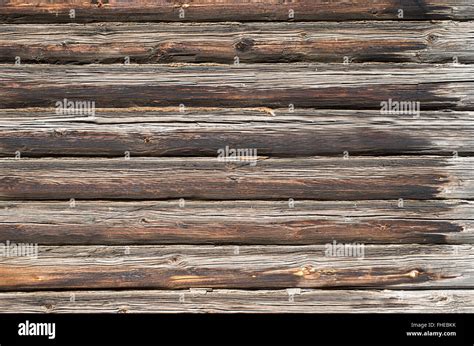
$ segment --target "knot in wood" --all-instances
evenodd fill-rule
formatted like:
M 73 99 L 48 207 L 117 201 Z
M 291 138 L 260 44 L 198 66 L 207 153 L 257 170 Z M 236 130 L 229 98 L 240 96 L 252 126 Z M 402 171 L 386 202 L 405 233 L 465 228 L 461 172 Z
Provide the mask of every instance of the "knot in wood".
M 248 51 L 254 46 L 255 42 L 253 39 L 249 38 L 243 38 L 234 44 L 235 48 L 235 49 L 241 52 L 245 52 Z

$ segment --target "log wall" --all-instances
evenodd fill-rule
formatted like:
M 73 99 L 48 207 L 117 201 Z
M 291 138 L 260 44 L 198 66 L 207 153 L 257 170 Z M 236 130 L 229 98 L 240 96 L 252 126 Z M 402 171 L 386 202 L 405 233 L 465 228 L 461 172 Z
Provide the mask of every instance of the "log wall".
M 183 313 L 207 313 L 474 312 L 474 112 L 474 6 L 471 0 L 277 1 L 226 1 L 0 0 L 0 312 L 45 313 Z M 237 158 L 219 155 L 233 149 L 241 151 Z M 18 253 L 21 245 L 30 245 L 33 253 Z

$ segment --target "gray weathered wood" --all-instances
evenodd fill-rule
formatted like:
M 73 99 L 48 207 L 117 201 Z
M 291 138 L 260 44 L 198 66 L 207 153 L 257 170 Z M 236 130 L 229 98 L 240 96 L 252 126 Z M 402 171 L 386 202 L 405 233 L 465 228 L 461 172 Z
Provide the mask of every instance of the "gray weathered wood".
M 182 112 L 177 108 L 133 109 L 96 109 L 95 118 L 82 115 L 57 115 L 54 109 L 20 109 L 0 110 L 0 155 L 10 157 L 19 150 L 24 157 L 52 156 L 122 156 L 126 150 L 137 156 L 216 156 L 217 150 L 227 147 L 234 148 L 255 148 L 260 155 L 289 157 L 294 156 L 339 155 L 348 150 L 352 155 L 363 154 L 379 155 L 414 154 L 418 153 L 452 155 L 456 152 L 460 155 L 474 154 L 474 112 L 453 112 L 421 111 L 419 115 L 384 115 L 377 111 L 356 111 L 301 109 L 215 109 L 189 108 Z
M 214 290 L 207 289 L 194 291 L 174 290 L 94 291 L 61 291 L 0 293 L 0 312 L 5 313 L 174 313 L 470 313 L 474 312 L 474 290 L 415 290 L 411 291 L 393 290 L 324 290 L 302 289 L 290 298 L 292 291 L 282 290 Z
M 311 288 L 336 287 L 412 288 L 474 288 L 474 250 L 472 245 L 405 245 L 365 245 L 363 257 L 328 256 L 327 246 L 225 246 L 60 246 L 56 247 L 38 246 L 38 257 L 24 257 L 18 256 L 0 257 L 0 290 L 94 289 L 139 288 L 163 288 L 172 289 L 209 287 L 214 288 L 286 288 L 290 287 Z
M 296 200 L 292 206 L 286 201 L 186 201 L 180 206 L 178 201 L 128 202 L 93 201 L 77 201 L 72 208 L 68 202 L 0 202 L 0 244 L 9 241 L 47 245 L 78 244 L 118 245 L 147 244 L 291 244 L 309 245 L 336 242 L 393 243 L 453 244 L 474 243 L 474 202 L 454 200 L 442 201 L 438 200 L 426 201 L 404 200 L 402 205 L 397 201 L 304 201 Z
M 223 63 L 233 63 L 236 56 L 244 63 L 259 62 L 265 63 L 311 61 L 343 63 L 345 57 L 351 62 L 381 61 L 386 62 L 452 63 L 456 57 L 459 63 L 474 63 L 474 22 L 400 22 L 388 21 L 386 22 L 256 23 L 247 24 L 243 23 L 207 24 L 187 23 L 143 24 L 106 23 L 83 25 L 74 24 L 60 25 L 0 25 L 0 62 L 13 63 L 18 56 L 23 62 L 56 63 L 123 63 L 126 56 L 134 63 L 183 62 L 194 63 L 212 62 Z
M 287 107 L 291 104 L 298 108 L 314 107 L 319 108 L 381 109 L 381 102 L 389 100 L 419 102 L 421 110 L 445 109 L 474 110 L 474 65 L 451 65 L 383 64 L 242 64 L 238 66 L 220 65 L 149 65 L 65 66 L 43 65 L 0 65 L 0 108 L 53 107 L 65 98 L 74 101 L 94 101 L 97 108 L 148 106 L 170 106 L 235 107 Z

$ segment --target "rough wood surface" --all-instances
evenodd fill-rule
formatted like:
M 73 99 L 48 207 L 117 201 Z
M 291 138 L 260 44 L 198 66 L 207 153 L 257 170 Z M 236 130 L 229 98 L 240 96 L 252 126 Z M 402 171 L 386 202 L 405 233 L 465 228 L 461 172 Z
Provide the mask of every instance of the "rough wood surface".
M 0 21 L 18 23 L 59 22 L 128 21 L 245 21 L 291 20 L 293 21 L 312 20 L 382 19 L 399 20 L 399 9 L 403 9 L 403 19 L 457 19 L 464 20 L 474 18 L 474 6 L 471 0 L 374 0 L 370 1 L 364 0 L 347 1 L 341 0 L 332 1 L 320 0 L 299 0 L 290 2 L 277 0 L 252 0 L 248 1 L 238 0 L 189 0 L 179 1 L 157 0 L 152 1 L 142 0 L 127 0 L 123 1 L 109 0 L 34 0 L 0 0 Z M 74 18 L 70 17 L 70 8 L 76 11 Z M 294 12 L 293 19 L 289 14 L 290 9 Z
M 116 159 L 0 159 L 0 199 L 7 199 L 161 199 L 180 198 L 221 200 L 236 199 L 313 199 L 320 200 L 423 199 L 444 199 L 449 198 L 472 199 L 474 195 L 474 184 L 473 157 L 452 158 L 428 157 L 362 157 L 346 159 L 340 158 L 279 159 L 263 159 L 253 162 L 222 162 L 214 158 L 146 158 Z
M 57 102 L 66 98 L 77 101 L 94 101 L 97 107 L 173 106 L 234 107 L 288 107 L 291 103 L 296 107 L 367 109 L 380 109 L 382 101 L 389 100 L 419 102 L 422 110 L 442 109 L 474 110 L 474 65 L 450 66 L 446 65 L 388 64 L 242 64 L 238 66 L 218 65 L 209 66 L 203 65 L 141 65 L 75 66 L 29 65 L 20 66 L 0 65 L 0 103 L 3 108 L 54 107 Z
M 175 290 L 94 291 L 28 292 L 0 293 L 0 310 L 4 313 L 165 313 L 470 313 L 474 312 L 474 290 L 427 290 L 413 291 L 391 290 L 324 290 L 302 289 L 290 298 L 291 290 L 212 290 L 208 289 L 191 291 Z
M 307 245 L 337 242 L 390 243 L 455 244 L 474 243 L 474 202 L 454 200 L 444 201 L 427 201 L 405 200 L 401 206 L 398 201 L 373 201 L 337 202 L 297 200 L 291 208 L 288 202 L 254 201 L 187 201 L 180 207 L 178 201 L 163 201 L 143 202 L 77 201 L 73 208 L 66 202 L 0 202 L 0 244 L 9 241 L 47 245 L 76 244 L 80 245 L 185 244 L 242 244 Z
M 348 257 L 326 256 L 326 246 L 236 246 L 126 246 L 38 246 L 38 257 L 0 257 L 0 290 L 94 289 L 139 288 L 156 288 L 173 289 L 209 287 L 214 288 L 296 288 L 359 287 L 388 288 L 392 287 L 407 288 L 474 288 L 474 250 L 472 245 L 365 245 L 363 257 Z
M 253 23 L 198 24 L 194 23 L 140 24 L 106 23 L 83 25 L 74 24 L 60 25 L 0 25 L 0 62 L 13 63 L 18 56 L 24 63 L 123 63 L 126 56 L 134 63 L 186 62 L 191 63 L 234 63 L 235 56 L 243 63 L 264 63 L 309 61 L 342 63 L 346 56 L 349 62 L 388 61 L 428 63 L 452 63 L 456 57 L 459 63 L 474 63 L 474 22 L 389 22 Z
M 176 108 L 133 109 L 97 109 L 94 117 L 55 114 L 55 109 L 20 109 L 0 110 L 0 156 L 12 157 L 19 150 L 24 157 L 59 156 L 123 156 L 126 150 L 137 156 L 215 156 L 219 148 L 246 148 L 250 146 L 256 149 L 259 155 L 280 157 L 330 155 L 342 156 L 344 151 L 349 151 L 351 155 L 439 154 L 452 156 L 456 152 L 460 155 L 474 154 L 474 112 L 451 112 L 421 111 L 419 115 L 384 115 L 377 111 L 360 111 L 297 109 L 293 111 L 286 109 L 185 109 L 184 114 Z
M 0 312 L 74 313 L 283 312 L 474 312 L 474 2 L 470 0 L 53 0 L 0 0 L 0 252 Z M 37 257 L 5 254 L 5 249 L 18 249 L 18 243 L 38 245 Z M 94 103 L 93 109 L 57 109 L 60 101 Z M 218 149 L 241 149 L 237 161 L 218 160 Z M 383 112 L 382 102 L 402 102 L 404 109 Z

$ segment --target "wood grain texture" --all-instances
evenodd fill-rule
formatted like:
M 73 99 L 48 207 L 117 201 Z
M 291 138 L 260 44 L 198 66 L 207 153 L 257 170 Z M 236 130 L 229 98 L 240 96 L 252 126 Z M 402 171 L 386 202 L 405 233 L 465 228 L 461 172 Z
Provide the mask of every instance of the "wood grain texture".
M 7 199 L 151 199 L 181 198 L 218 200 L 238 199 L 314 199 L 318 200 L 407 199 L 444 199 L 449 198 L 472 199 L 474 194 L 474 173 L 472 169 L 474 157 L 450 159 L 435 157 L 352 158 L 346 159 L 340 158 L 285 159 L 261 159 L 253 166 L 248 162 L 222 162 L 214 158 L 159 158 L 107 159 L 0 159 L 0 199 Z
M 57 314 L 68 313 L 472 313 L 474 309 L 474 290 L 427 290 L 413 291 L 391 290 L 323 290 L 303 289 L 293 296 L 293 301 L 289 301 L 288 290 L 212 290 L 208 289 L 203 291 L 163 290 L 101 291 L 61 291 L 0 293 L 0 310 L 4 313 L 53 313 Z
M 295 65 L 290 71 L 286 65 L 217 66 L 186 66 L 174 67 L 157 65 L 139 66 L 107 66 L 71 67 L 35 65 L 20 67 L 3 66 L 1 75 L 3 79 L 0 89 L 3 93 L 0 98 L 4 107 L 51 106 L 64 98 L 95 101 L 98 107 L 163 106 L 175 106 L 182 103 L 186 106 L 250 106 L 287 107 L 290 103 L 302 107 L 325 107 L 380 108 L 380 102 L 390 99 L 419 101 L 423 109 L 450 108 L 471 109 L 474 98 L 472 94 L 472 67 L 465 66 L 451 67 L 430 66 L 421 68 L 417 65 L 408 65 L 403 68 L 393 65 L 356 65 L 348 66 L 340 64 L 328 65 Z
M 64 99 L 95 102 L 96 107 L 107 108 L 117 108 L 141 106 L 176 106 L 183 104 L 187 107 L 195 106 L 210 107 L 287 107 L 290 103 L 298 107 L 368 109 L 380 109 L 382 101 L 392 100 L 420 102 L 421 110 L 443 109 L 474 110 L 474 65 L 446 66 L 407 64 L 296 64 L 289 66 L 285 64 L 242 64 L 238 66 L 217 65 L 213 66 L 193 65 L 172 66 L 154 65 L 63 66 L 41 65 L 26 65 L 22 66 L 0 65 L 0 103 L 3 108 L 54 107 L 57 102 Z
M 76 64 L 99 63 L 123 63 L 126 56 L 133 63 L 167 63 L 171 62 L 202 63 L 233 63 L 236 56 L 244 63 L 307 62 L 343 62 L 345 56 L 351 62 L 367 62 L 374 61 L 385 62 L 452 63 L 455 56 L 459 63 L 474 63 L 474 22 L 387 22 L 255 23 L 243 23 L 207 24 L 188 23 L 144 24 L 106 23 L 83 25 L 76 24 L 56 25 L 0 25 L 0 62 L 11 63 L 19 56 L 24 63 L 71 63 Z
M 263 1 L 253 0 L 248 1 L 236 0 L 191 0 L 179 1 L 157 0 L 153 1 L 141 0 L 128 0 L 124 1 L 108 0 L 99 1 L 93 0 L 84 1 L 80 0 L 0 0 L 0 22 L 29 23 L 59 22 L 61 23 L 78 22 L 111 21 L 250 21 L 322 20 L 377 19 L 399 20 L 399 8 L 404 10 L 403 18 L 420 20 L 433 19 L 458 19 L 462 20 L 474 18 L 474 6 L 470 0 L 374 0 L 369 2 L 364 0 L 351 1 L 301 0 L 289 2 L 277 0 L 267 0 Z M 75 19 L 71 19 L 69 15 L 69 9 L 76 9 Z M 289 13 L 290 8 L 294 11 L 294 18 L 290 18 Z M 184 16 L 180 14 L 180 10 L 184 12 Z
M 0 257 L 0 290 L 100 289 L 146 289 L 158 288 L 169 289 L 198 288 L 290 288 L 364 287 L 383 288 L 472 288 L 474 284 L 474 251 L 472 245 L 365 245 L 364 257 L 342 257 L 326 256 L 326 246 L 240 246 L 237 252 L 235 246 L 170 246 L 61 246 L 57 247 L 39 246 L 38 257 Z
M 92 156 L 123 157 L 125 150 L 136 156 L 215 156 L 219 148 L 256 148 L 259 155 L 278 157 L 329 155 L 341 156 L 344 151 L 349 151 L 351 155 L 373 155 L 422 154 L 451 155 L 456 151 L 460 155 L 474 154 L 474 112 L 455 112 L 421 111 L 419 115 L 384 115 L 377 111 L 297 109 L 293 111 L 286 109 L 223 109 L 187 108 L 183 113 L 177 108 L 126 109 L 97 109 L 94 118 L 81 115 L 57 115 L 54 109 L 14 109 L 0 110 L 0 156 L 11 157 L 19 150 L 24 157 L 59 156 Z
M 474 3 L 470 0 L 73 0 L 0 0 L 0 255 L 0 312 L 67 313 L 201 313 L 474 312 Z M 58 112 L 57 102 L 64 100 L 95 103 L 94 114 Z M 38 254 L 32 257 L 5 255 L 5 247 L 20 243 L 37 244 Z M 249 156 L 233 162 L 218 161 L 218 149 L 252 150 Z M 386 114 L 381 111 L 383 101 L 419 103 L 419 108 Z M 352 245 L 351 254 L 337 253 L 338 245 Z
M 178 201 L 128 202 L 92 201 L 77 201 L 73 208 L 66 202 L 0 202 L 0 244 L 9 241 L 47 245 L 86 245 L 195 244 L 244 244 L 303 245 L 324 244 L 333 242 L 397 244 L 404 243 L 439 244 L 474 244 L 474 202 L 454 200 L 444 201 L 437 200 L 427 201 L 405 200 L 402 207 L 397 201 L 346 201 L 328 202 L 297 200 L 292 208 L 286 201 L 185 201 L 184 206 L 180 207 Z

